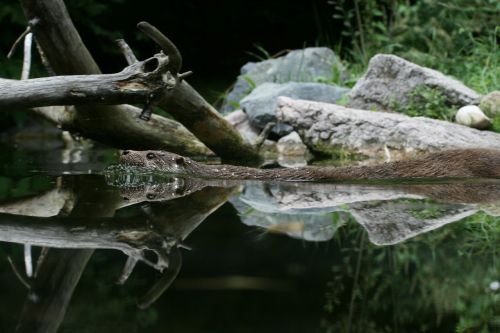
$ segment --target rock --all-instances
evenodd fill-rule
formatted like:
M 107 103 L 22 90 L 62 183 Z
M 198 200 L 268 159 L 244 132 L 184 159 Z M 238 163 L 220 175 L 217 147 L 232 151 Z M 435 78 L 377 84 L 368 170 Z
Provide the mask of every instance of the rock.
M 485 129 L 489 128 L 492 124 L 491 120 L 484 114 L 478 106 L 472 105 L 467 105 L 459 109 L 455 115 L 455 122 L 459 124 L 473 128 L 480 129 Z
M 500 91 L 493 91 L 482 98 L 479 106 L 482 111 L 488 116 L 491 117 L 495 117 L 500 115 Z
M 394 55 L 378 54 L 371 59 L 367 70 L 363 77 L 356 83 L 351 92 L 348 106 L 354 108 L 368 110 L 375 110 L 384 111 L 391 110 L 391 106 L 395 101 L 403 106 L 408 100 L 408 93 L 412 92 L 415 88 L 422 85 L 439 90 L 445 96 L 447 104 L 461 106 L 471 104 L 477 104 L 482 96 L 466 86 L 462 83 L 435 70 L 423 67 L 410 62 Z
M 319 101 L 333 103 L 340 99 L 343 95 L 347 93 L 350 89 L 319 83 L 307 83 L 289 82 L 280 84 L 276 83 L 264 83 L 253 90 L 251 94 L 245 97 L 241 102 L 241 106 L 248 116 L 252 125 L 260 129 L 264 128 L 267 123 L 272 121 L 276 121 L 275 112 L 278 96 L 284 96 L 308 100 Z M 281 136 L 288 134 L 292 131 L 292 127 L 279 124 L 272 131 Z
M 232 204 L 240 214 L 241 221 L 247 225 L 260 227 L 271 233 L 282 233 L 294 238 L 317 242 L 330 240 L 333 236 L 338 228 L 344 224 L 349 218 L 349 214 L 341 211 L 331 212 L 334 210 L 328 209 L 312 209 L 282 210 L 277 204 L 274 192 L 278 185 L 260 183 L 247 184 L 239 197 L 230 199 Z M 332 214 L 336 215 L 335 220 Z
M 383 157 L 425 151 L 436 151 L 457 148 L 500 148 L 500 134 L 486 131 L 481 131 L 444 121 L 431 119 L 423 117 L 411 117 L 399 114 L 352 109 L 337 105 L 310 101 L 296 100 L 281 96 L 278 101 L 277 112 L 277 119 L 294 127 L 301 137 L 303 142 L 313 151 L 331 154 L 341 151 L 359 154 L 369 157 Z
M 279 139 L 277 145 L 278 153 L 283 156 L 302 156 L 306 157 L 310 154 L 306 145 L 304 145 L 300 137 L 297 132 L 294 131 L 289 134 Z
M 260 133 L 259 129 L 258 129 L 251 125 L 247 115 L 243 110 L 237 110 L 224 117 L 242 136 L 248 143 L 253 143 Z
M 405 200 L 401 201 L 363 202 L 349 205 L 349 211 L 356 221 L 364 227 L 368 233 L 370 242 L 377 245 L 389 245 L 396 244 L 424 233 L 441 227 L 447 224 L 459 221 L 478 212 L 476 207 L 468 205 L 437 203 L 429 203 L 426 201 L 412 201 Z M 432 210 L 436 211 L 435 215 L 426 216 L 423 212 Z
M 257 211 L 254 211 L 241 217 L 242 223 L 251 226 L 257 226 L 265 229 L 270 233 L 281 233 L 293 238 L 316 242 L 327 241 L 332 239 L 337 229 L 348 221 L 349 215 L 344 212 L 326 213 L 323 215 L 296 215 L 281 213 L 270 214 Z M 336 214 L 340 216 L 338 225 L 332 225 L 332 214 Z
M 278 154 L 278 162 L 281 166 L 286 167 L 303 167 L 307 166 L 307 162 L 312 156 L 307 147 L 302 141 L 298 133 L 293 131 L 289 134 L 279 139 L 276 146 Z
M 220 111 L 224 114 L 237 108 L 234 106 L 239 104 L 240 100 L 244 97 L 254 88 L 265 82 L 279 82 L 298 81 L 303 82 L 332 81 L 338 76 L 342 77 L 345 76 L 345 70 L 341 63 L 335 54 L 331 49 L 323 47 L 315 47 L 291 51 L 286 55 L 275 59 L 271 59 L 263 61 L 257 63 L 253 62 L 245 64 L 242 68 L 233 88 L 229 93 Z
M 240 110 L 236 110 L 225 117 L 228 122 L 235 127 L 235 128 L 246 141 L 251 144 L 254 144 L 261 131 L 250 124 L 248 117 L 244 111 Z M 277 154 L 277 145 L 276 141 L 268 140 L 266 139 L 260 148 L 260 153 L 266 158 L 275 159 Z

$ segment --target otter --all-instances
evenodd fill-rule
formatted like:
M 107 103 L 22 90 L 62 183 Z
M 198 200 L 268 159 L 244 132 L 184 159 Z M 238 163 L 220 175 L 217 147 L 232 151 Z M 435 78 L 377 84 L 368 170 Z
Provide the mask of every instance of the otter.
M 136 151 L 126 150 L 121 153 L 120 162 L 123 164 L 180 175 L 211 179 L 245 180 L 284 181 L 339 181 L 407 179 L 464 178 L 500 178 L 500 150 L 492 149 L 463 149 L 461 150 L 451 150 L 427 154 L 413 159 L 390 162 L 367 166 L 325 167 L 312 167 L 269 169 L 262 169 L 230 165 L 206 165 L 176 154 L 163 151 Z

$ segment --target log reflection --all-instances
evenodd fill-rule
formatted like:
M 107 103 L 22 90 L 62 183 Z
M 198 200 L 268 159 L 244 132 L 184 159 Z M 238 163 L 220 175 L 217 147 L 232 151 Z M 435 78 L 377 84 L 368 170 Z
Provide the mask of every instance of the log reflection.
M 189 187 L 189 194 L 179 190 L 164 201 L 150 204 L 141 216 L 132 218 L 122 218 L 114 217 L 115 211 L 124 205 L 123 193 L 117 188 L 107 186 L 102 176 L 81 176 L 64 180 L 64 192 L 73 204 L 70 212 L 63 214 L 61 200 L 47 200 L 53 196 L 45 194 L 0 205 L 0 211 L 9 212 L 0 214 L 0 241 L 40 246 L 44 248 L 43 260 L 40 260 L 33 277 L 28 279 L 29 290 L 17 327 L 17 332 L 56 332 L 61 324 L 74 291 L 85 268 L 95 249 L 118 249 L 129 257 L 119 282 L 124 283 L 131 274 L 136 263 L 140 261 L 162 272 L 162 277 L 139 300 L 138 305 L 142 308 L 147 307 L 157 300 L 173 281 L 181 268 L 181 242 L 209 215 L 229 198 L 234 188 L 201 187 L 200 191 Z M 135 190 L 137 204 L 149 199 L 143 188 Z M 47 208 L 52 205 L 50 210 L 37 210 L 29 209 L 41 204 Z M 47 211 L 58 213 L 58 216 L 47 217 Z M 155 254 L 155 259 L 146 256 L 146 252 Z M 27 211 L 31 212 L 30 216 L 24 215 Z

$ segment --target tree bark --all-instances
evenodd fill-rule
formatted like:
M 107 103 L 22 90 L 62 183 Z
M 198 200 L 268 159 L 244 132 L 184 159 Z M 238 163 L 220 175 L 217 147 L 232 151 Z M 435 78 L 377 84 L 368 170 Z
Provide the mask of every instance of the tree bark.
M 77 75 L 59 76 L 22 80 L 16 80 L 0 79 L 0 108 L 4 109 L 23 108 L 62 105 L 98 104 L 117 104 L 121 102 L 138 103 L 146 103 L 149 95 L 157 90 L 175 86 L 175 80 L 168 81 L 169 73 L 165 71 L 169 59 L 165 56 L 160 54 L 146 60 L 127 67 L 120 73 L 95 75 Z
M 164 95 L 158 105 L 163 109 L 173 115 L 173 117 L 185 126 L 213 151 L 225 161 L 230 161 L 236 164 L 259 161 L 260 157 L 257 149 L 245 141 L 233 126 L 228 122 L 201 96 L 186 81 L 182 81 L 173 89 Z

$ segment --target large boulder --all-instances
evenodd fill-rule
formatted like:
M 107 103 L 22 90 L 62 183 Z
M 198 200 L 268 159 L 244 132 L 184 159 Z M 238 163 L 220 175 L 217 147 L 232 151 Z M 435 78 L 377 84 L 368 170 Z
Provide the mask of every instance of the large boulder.
M 337 105 L 310 101 L 296 100 L 285 97 L 279 97 L 276 111 L 278 119 L 294 127 L 301 137 L 303 142 L 313 151 L 329 154 L 334 154 L 340 151 L 358 154 L 370 157 L 395 157 L 422 151 L 437 151 L 446 149 L 471 148 L 500 148 L 500 134 L 492 132 L 483 131 L 444 121 L 421 117 L 412 117 L 394 113 L 368 111 L 348 108 Z
M 403 106 L 408 100 L 408 94 L 419 86 L 424 86 L 439 90 L 446 97 L 446 103 L 451 105 L 462 106 L 470 104 L 478 104 L 481 97 L 481 95 L 466 86 L 462 83 L 435 70 L 419 66 L 397 56 L 384 54 L 378 54 L 371 59 L 367 70 L 363 77 L 358 81 L 351 91 L 350 96 L 349 106 L 356 109 L 387 111 L 391 109 L 394 101 Z
M 248 63 L 241 68 L 241 73 L 238 77 L 233 88 L 228 94 L 224 103 L 220 111 L 225 114 L 238 108 L 239 101 L 244 97 L 254 88 L 265 82 L 275 82 L 280 83 L 291 81 L 307 82 L 328 81 L 332 81 L 339 77 L 345 77 L 345 71 L 340 61 L 331 49 L 323 47 L 313 47 L 292 51 L 284 56 L 255 63 L 255 62 Z
M 252 93 L 241 100 L 241 106 L 248 116 L 251 123 L 254 127 L 261 129 L 265 127 L 268 122 L 275 122 L 276 118 L 275 113 L 278 96 L 285 96 L 298 99 L 335 103 L 345 94 L 349 92 L 348 88 L 319 83 L 310 83 L 288 82 L 286 83 L 264 83 L 252 91 Z M 292 131 L 292 127 L 281 124 L 278 124 L 273 131 L 280 136 L 286 135 Z

